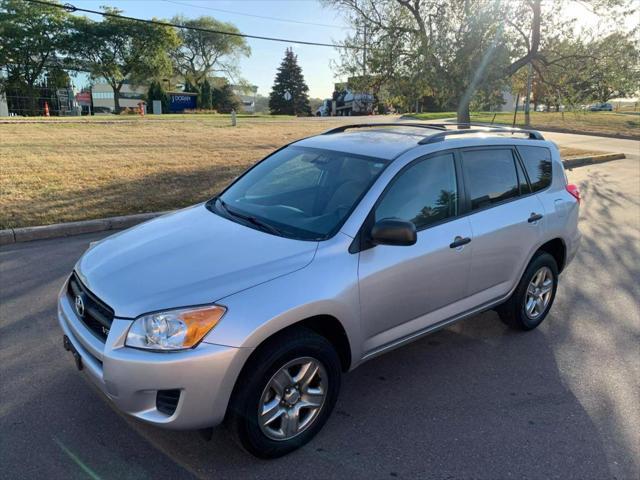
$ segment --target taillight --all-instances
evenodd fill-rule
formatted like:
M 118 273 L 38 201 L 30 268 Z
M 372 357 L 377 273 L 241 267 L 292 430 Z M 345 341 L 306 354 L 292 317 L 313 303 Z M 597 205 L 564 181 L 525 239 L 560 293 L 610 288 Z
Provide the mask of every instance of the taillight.
M 576 184 L 569 184 L 566 187 L 566 189 L 577 201 L 579 205 L 581 201 L 581 197 L 579 189 Z

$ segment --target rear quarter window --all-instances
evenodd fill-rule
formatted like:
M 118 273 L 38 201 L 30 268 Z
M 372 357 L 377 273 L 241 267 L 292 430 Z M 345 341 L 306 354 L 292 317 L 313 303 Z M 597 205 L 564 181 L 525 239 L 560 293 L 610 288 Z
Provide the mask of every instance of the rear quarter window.
M 543 147 L 525 146 L 518 146 L 517 149 L 523 161 L 524 166 L 530 181 L 532 190 L 535 192 L 542 190 L 550 186 L 552 178 L 552 168 L 551 153 L 548 148 Z

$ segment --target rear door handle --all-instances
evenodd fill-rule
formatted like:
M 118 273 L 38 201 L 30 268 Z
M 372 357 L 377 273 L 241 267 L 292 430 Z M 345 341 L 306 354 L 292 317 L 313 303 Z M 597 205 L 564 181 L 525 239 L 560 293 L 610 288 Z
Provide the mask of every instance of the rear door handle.
M 451 249 L 452 248 L 457 248 L 465 245 L 471 242 L 471 238 L 467 237 L 456 236 L 453 242 L 449 245 Z
M 538 221 L 542 219 L 543 217 L 543 215 L 542 214 L 538 214 L 534 212 L 532 212 L 530 217 L 527 219 L 528 223 L 533 223 Z

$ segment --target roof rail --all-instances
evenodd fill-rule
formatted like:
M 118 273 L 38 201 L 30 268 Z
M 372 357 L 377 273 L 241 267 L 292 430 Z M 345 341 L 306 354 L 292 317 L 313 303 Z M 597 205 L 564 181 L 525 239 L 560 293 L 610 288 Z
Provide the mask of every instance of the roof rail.
M 373 128 L 382 126 L 387 127 L 412 127 L 428 129 L 440 131 L 445 131 L 446 127 L 441 124 L 431 124 L 407 122 L 381 122 L 377 123 L 364 123 L 343 125 L 327 130 L 321 134 L 325 135 L 341 133 L 349 129 L 368 128 Z
M 529 139 L 540 140 L 545 140 L 541 133 L 535 130 L 528 130 L 498 125 L 477 124 L 469 123 L 428 123 L 402 122 L 380 122 L 378 123 L 365 123 L 341 125 L 328 130 L 322 133 L 322 135 L 328 135 L 337 133 L 341 133 L 349 129 L 384 127 L 407 127 L 427 129 L 437 131 L 434 134 L 427 136 L 417 143 L 421 145 L 443 141 L 447 136 L 489 132 L 519 134 L 527 135 Z M 451 129 L 448 127 L 457 127 L 457 129 Z
M 544 140 L 544 138 L 540 132 L 533 130 L 526 130 L 517 128 L 498 126 L 476 125 L 465 123 L 457 124 L 457 123 L 450 124 L 439 124 L 439 126 L 445 127 L 449 125 L 468 128 L 453 130 L 444 130 L 425 138 L 418 142 L 421 145 L 439 142 L 444 140 L 448 136 L 467 134 L 492 132 L 518 134 L 527 135 L 528 138 L 534 140 Z

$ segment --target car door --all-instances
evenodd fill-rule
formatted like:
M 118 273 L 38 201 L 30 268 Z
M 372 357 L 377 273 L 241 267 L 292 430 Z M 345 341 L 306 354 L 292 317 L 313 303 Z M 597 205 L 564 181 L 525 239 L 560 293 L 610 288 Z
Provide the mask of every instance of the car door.
M 493 148 L 467 149 L 462 151 L 462 169 L 467 195 L 467 204 L 473 237 L 473 255 L 469 285 L 469 295 L 479 305 L 496 299 L 507 294 L 519 279 L 522 268 L 542 236 L 544 209 L 537 196 L 533 194 L 514 149 L 509 147 Z
M 411 246 L 378 245 L 360 252 L 359 265 L 359 279 L 362 327 L 365 338 L 365 351 L 375 349 L 427 326 L 431 320 L 424 316 L 454 303 L 466 295 L 471 254 L 470 247 L 471 232 L 469 219 L 460 215 L 460 185 L 454 152 L 433 155 L 414 161 L 398 173 L 381 196 L 373 210 L 370 225 L 385 218 L 397 218 L 413 222 L 417 230 L 417 242 Z

